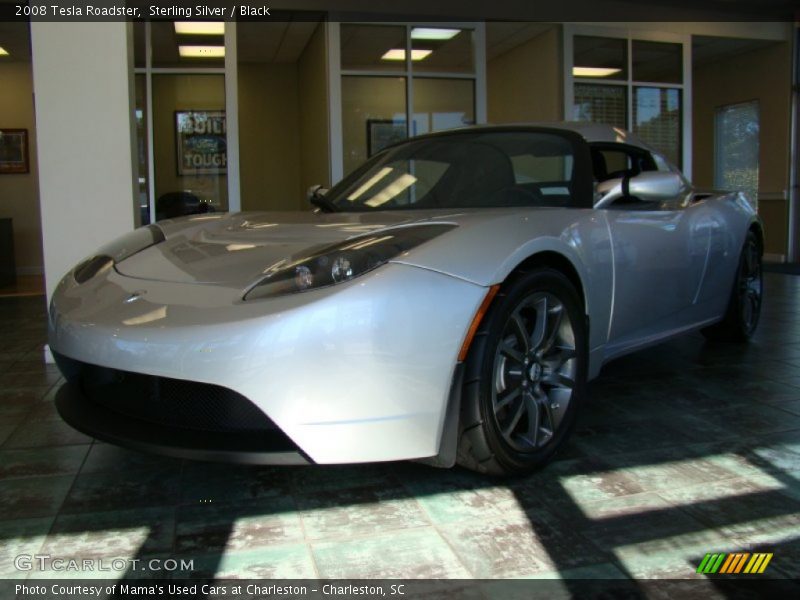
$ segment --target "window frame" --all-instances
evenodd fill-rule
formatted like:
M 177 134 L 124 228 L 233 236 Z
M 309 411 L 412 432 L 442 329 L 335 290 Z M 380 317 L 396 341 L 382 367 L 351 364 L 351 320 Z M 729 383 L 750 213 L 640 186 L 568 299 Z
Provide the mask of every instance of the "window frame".
M 406 27 L 406 57 L 404 70 L 388 71 L 355 70 L 343 69 L 341 65 L 340 26 L 349 22 L 327 21 L 326 26 L 328 69 L 327 68 L 329 98 L 328 109 L 331 181 L 335 184 L 348 174 L 344 172 L 344 144 L 341 85 L 343 76 L 402 77 L 406 79 L 406 118 L 407 132 L 412 126 L 414 115 L 414 79 L 465 79 L 474 81 L 474 104 L 473 111 L 475 124 L 485 124 L 487 120 L 486 65 L 486 43 L 485 22 L 480 21 L 460 22 L 437 22 L 423 21 L 393 22 L 378 21 L 374 22 L 358 22 L 359 25 L 381 25 L 402 26 Z M 468 29 L 473 30 L 473 51 L 474 73 L 414 71 L 411 56 L 411 30 L 416 27 L 430 27 Z
M 623 28 L 606 27 L 598 25 L 565 24 L 562 41 L 563 61 L 563 113 L 566 119 L 570 120 L 574 102 L 574 84 L 580 83 L 611 86 L 616 85 L 627 88 L 626 109 L 626 129 L 633 132 L 633 116 L 634 88 L 641 87 L 668 88 L 681 90 L 680 164 L 677 165 L 685 177 L 690 181 L 692 176 L 692 129 L 692 50 L 691 35 L 641 29 L 635 27 Z M 574 77 L 572 73 L 574 57 L 574 36 L 588 36 L 626 39 L 628 45 L 627 62 L 628 80 L 608 80 Z M 682 71 L 683 81 L 679 84 L 633 80 L 633 40 L 640 41 L 662 42 L 682 44 Z

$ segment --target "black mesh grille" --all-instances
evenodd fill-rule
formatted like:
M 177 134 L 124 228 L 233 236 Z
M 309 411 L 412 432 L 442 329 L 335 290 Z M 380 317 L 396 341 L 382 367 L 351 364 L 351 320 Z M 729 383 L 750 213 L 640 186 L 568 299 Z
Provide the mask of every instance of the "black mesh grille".
M 90 365 L 82 364 L 75 379 L 88 399 L 122 415 L 165 426 L 209 432 L 245 432 L 277 430 L 276 425 L 246 397 L 224 387 L 208 384 L 161 377 L 150 376 Z

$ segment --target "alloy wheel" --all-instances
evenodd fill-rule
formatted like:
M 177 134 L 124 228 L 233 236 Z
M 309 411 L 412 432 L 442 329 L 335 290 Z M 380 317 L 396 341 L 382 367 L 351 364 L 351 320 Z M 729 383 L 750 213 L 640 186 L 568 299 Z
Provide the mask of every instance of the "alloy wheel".
M 751 240 L 745 247 L 739 275 L 739 292 L 742 323 L 746 332 L 750 333 L 755 329 L 759 317 L 763 291 L 763 287 L 760 252 L 755 241 Z
M 550 292 L 538 292 L 527 297 L 514 309 L 507 321 L 495 354 L 492 393 L 493 418 L 503 439 L 514 451 L 531 452 L 543 447 L 551 441 L 568 407 L 575 386 L 576 356 L 575 334 L 572 323 L 563 302 Z

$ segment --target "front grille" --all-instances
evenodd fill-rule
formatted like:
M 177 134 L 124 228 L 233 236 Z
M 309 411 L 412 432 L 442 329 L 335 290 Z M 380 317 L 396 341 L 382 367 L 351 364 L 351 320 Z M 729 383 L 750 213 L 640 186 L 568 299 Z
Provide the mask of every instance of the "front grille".
M 145 375 L 71 361 L 69 380 L 78 385 L 87 399 L 121 415 L 164 426 L 207 432 L 251 432 L 278 431 L 277 426 L 247 398 L 229 389 L 216 385 Z

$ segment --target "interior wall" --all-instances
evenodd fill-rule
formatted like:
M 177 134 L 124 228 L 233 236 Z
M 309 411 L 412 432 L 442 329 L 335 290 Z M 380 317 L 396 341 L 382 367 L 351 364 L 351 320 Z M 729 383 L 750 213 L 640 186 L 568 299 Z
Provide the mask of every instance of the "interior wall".
M 563 30 L 559 24 L 522 44 L 492 59 L 487 62 L 487 114 L 490 123 L 504 123 L 542 121 L 559 121 L 563 119 L 563 65 L 561 35 Z
M 240 158 L 242 210 L 295 210 L 310 209 L 305 196 L 308 187 L 315 184 L 330 185 L 328 130 L 328 100 L 326 71 L 326 49 L 323 25 L 319 25 L 296 62 L 290 63 L 242 63 L 238 64 L 240 124 Z
M 299 125 L 301 156 L 300 191 L 305 205 L 305 193 L 310 185 L 321 184 L 326 188 L 331 186 L 328 106 L 329 100 L 327 76 L 327 51 L 324 24 L 319 24 L 297 62 L 299 102 Z
M 239 85 L 239 96 L 241 200 L 242 210 L 295 210 L 302 207 L 300 191 L 300 138 L 298 134 L 300 123 L 298 104 L 298 81 L 296 64 L 251 63 L 238 65 Z
M 32 21 L 31 27 L 41 211 L 44 264 L 48 297 L 52 294 L 60 278 L 80 260 L 102 245 L 134 228 L 134 176 L 132 147 L 133 123 L 132 99 L 133 81 L 129 48 L 131 24 L 123 22 L 63 23 Z
M 695 185 L 702 187 L 714 187 L 714 124 L 716 108 L 726 105 L 758 99 L 760 124 L 759 165 L 759 213 L 764 222 L 766 238 L 765 253 L 785 255 L 787 246 L 787 227 L 788 203 L 786 197 L 788 182 L 789 142 L 791 48 L 788 42 L 779 42 L 769 46 L 715 61 L 693 69 L 693 177 Z
M 9 62 L 0 65 L 0 128 L 23 128 L 28 130 L 30 172 L 26 174 L 0 174 L 0 217 L 13 219 L 15 261 L 18 274 L 38 274 L 43 272 L 43 262 L 40 213 L 38 189 L 38 171 L 36 145 L 36 128 L 34 116 L 33 93 L 33 76 L 30 62 Z

